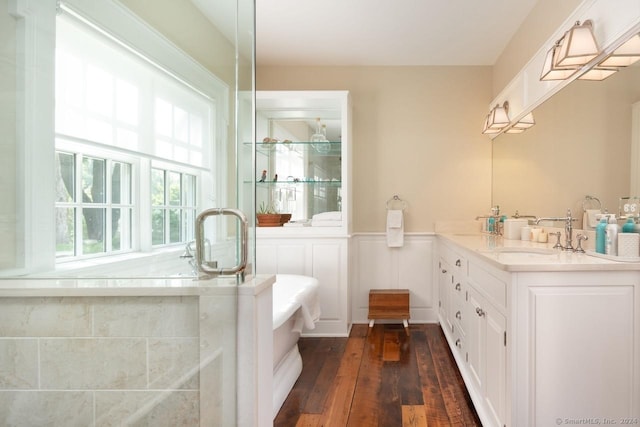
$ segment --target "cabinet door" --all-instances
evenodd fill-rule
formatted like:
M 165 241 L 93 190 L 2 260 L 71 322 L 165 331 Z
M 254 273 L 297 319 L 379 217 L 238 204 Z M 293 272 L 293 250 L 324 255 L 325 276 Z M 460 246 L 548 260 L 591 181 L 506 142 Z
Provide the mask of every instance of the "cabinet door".
M 439 265 L 440 269 L 439 280 L 439 313 L 442 323 L 443 328 L 450 332 L 452 331 L 452 327 L 451 318 L 449 317 L 450 309 L 450 290 L 453 279 L 451 268 L 445 261 L 441 260 Z
M 484 367 L 486 323 L 481 315 L 484 303 L 482 296 L 472 287 L 468 285 L 466 296 L 465 312 L 463 315 L 463 323 L 466 334 L 467 361 L 469 371 L 477 389 L 482 391 L 484 388 Z
M 491 416 L 496 425 L 500 426 L 504 424 L 506 410 L 506 318 L 500 313 L 490 304 L 484 302 L 485 343 L 485 374 L 484 378 L 485 392 L 485 400 Z

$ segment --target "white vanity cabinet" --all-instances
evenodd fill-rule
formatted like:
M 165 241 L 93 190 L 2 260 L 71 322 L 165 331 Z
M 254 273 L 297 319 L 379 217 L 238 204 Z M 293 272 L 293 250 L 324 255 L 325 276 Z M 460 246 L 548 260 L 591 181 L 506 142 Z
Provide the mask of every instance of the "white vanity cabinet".
M 505 424 L 506 414 L 506 397 L 507 349 L 506 330 L 507 326 L 506 317 L 506 295 L 507 287 L 506 283 L 489 273 L 474 262 L 469 262 L 468 288 L 465 298 L 465 319 L 467 327 L 467 338 L 466 361 L 470 376 L 483 400 L 486 414 L 489 418 L 491 425 L 501 426 Z
M 620 263 L 564 252 L 548 258 L 546 264 L 531 262 L 520 264 L 508 261 L 509 257 L 476 250 L 487 242 L 482 237 L 457 245 L 455 239 L 440 238 L 438 246 L 440 271 L 439 296 L 442 305 L 439 315 L 442 328 L 482 423 L 486 427 L 542 427 L 571 424 L 586 425 L 640 425 L 640 264 Z M 458 315 L 455 286 L 459 281 L 462 292 L 462 314 Z M 458 271 L 452 267 L 459 258 L 463 268 Z M 461 315 L 460 329 L 455 323 Z
M 514 404 L 518 409 L 514 417 L 514 425 L 537 426 L 576 424 L 575 420 L 591 419 L 590 424 L 640 425 L 640 273 L 636 271 L 590 271 L 586 272 L 537 273 L 514 273 L 512 284 L 514 291 L 514 362 L 516 369 L 512 384 L 516 391 Z
M 439 247 L 440 261 L 440 276 L 439 281 L 440 321 L 455 358 L 477 410 L 485 425 L 504 426 L 506 415 L 506 360 L 507 356 L 506 339 L 506 286 L 505 282 L 489 273 L 454 247 L 441 243 Z

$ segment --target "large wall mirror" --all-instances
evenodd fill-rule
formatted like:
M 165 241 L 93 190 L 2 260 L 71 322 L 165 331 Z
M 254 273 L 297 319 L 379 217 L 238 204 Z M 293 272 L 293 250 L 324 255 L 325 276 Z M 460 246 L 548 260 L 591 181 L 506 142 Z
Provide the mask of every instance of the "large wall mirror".
M 619 198 L 629 196 L 636 196 L 637 186 L 631 184 L 633 105 L 640 102 L 640 65 L 635 65 L 621 70 L 603 81 L 575 80 L 533 111 L 537 124 L 522 134 L 502 134 L 493 141 L 492 205 L 499 205 L 505 214 L 512 215 L 517 211 L 522 215 L 553 216 L 564 216 L 567 208 L 571 209 L 577 218 L 581 218 L 585 196 L 597 197 L 601 202 L 602 208 L 614 213 L 618 213 Z

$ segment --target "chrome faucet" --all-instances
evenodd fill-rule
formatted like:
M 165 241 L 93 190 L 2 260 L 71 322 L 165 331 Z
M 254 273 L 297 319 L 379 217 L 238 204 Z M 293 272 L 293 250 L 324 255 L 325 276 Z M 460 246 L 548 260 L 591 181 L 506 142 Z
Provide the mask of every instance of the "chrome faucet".
M 497 235 L 502 235 L 502 224 L 501 220 L 500 209 L 498 205 L 491 208 L 491 215 L 481 216 L 477 216 L 475 220 L 485 219 L 487 226 L 487 233 Z M 489 221 L 492 218 L 493 222 Z
M 560 247 L 562 250 L 571 251 L 575 250 L 572 244 L 572 234 L 573 228 L 572 223 L 577 220 L 577 218 L 573 218 L 570 209 L 567 209 L 566 217 L 544 217 L 538 218 L 533 222 L 537 225 L 542 221 L 555 221 L 553 222 L 561 221 L 565 221 L 565 245 Z

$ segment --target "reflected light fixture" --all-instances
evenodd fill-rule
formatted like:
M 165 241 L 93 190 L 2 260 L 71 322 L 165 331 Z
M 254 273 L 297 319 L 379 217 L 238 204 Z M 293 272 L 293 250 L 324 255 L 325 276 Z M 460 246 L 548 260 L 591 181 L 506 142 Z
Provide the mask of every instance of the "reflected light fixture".
M 487 119 L 487 127 L 490 129 L 496 129 L 500 130 L 508 126 L 510 122 L 508 114 L 508 103 L 506 100 L 503 105 L 496 104 L 496 105 L 490 112 Z
M 525 130 L 535 125 L 535 121 L 532 112 L 527 113 L 524 117 L 514 124 L 513 128 L 521 129 Z
M 556 65 L 556 61 L 563 39 L 559 39 L 556 43 L 547 53 L 545 59 L 540 78 L 541 81 L 560 80 L 565 80 L 574 74 L 579 69 L 576 67 L 559 67 Z
M 489 134 L 487 135 L 493 134 L 497 134 L 501 132 L 501 129 L 492 129 L 488 127 L 489 116 L 488 114 L 485 118 L 484 124 L 482 132 L 484 134 Z
M 623 67 L 628 66 L 639 60 L 640 60 L 640 34 L 636 34 L 618 48 L 607 58 L 598 65 L 601 67 Z
M 587 20 L 580 24 L 579 20 L 571 29 L 566 32 L 563 38 L 564 40 L 561 44 L 554 63 L 558 67 L 580 67 L 585 65 L 599 54 L 599 49 L 593 31 L 593 24 L 591 20 Z
M 594 67 L 590 69 L 585 73 L 578 77 L 578 79 L 583 80 L 597 81 L 601 81 L 614 74 L 619 70 L 617 68 L 607 67 L 603 67 L 599 65 Z

